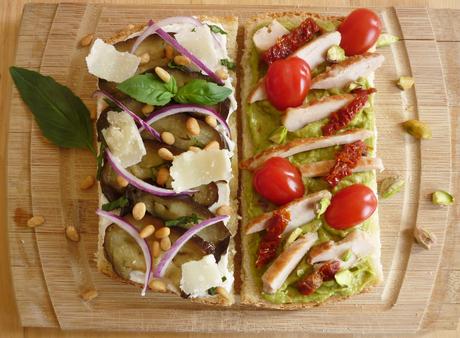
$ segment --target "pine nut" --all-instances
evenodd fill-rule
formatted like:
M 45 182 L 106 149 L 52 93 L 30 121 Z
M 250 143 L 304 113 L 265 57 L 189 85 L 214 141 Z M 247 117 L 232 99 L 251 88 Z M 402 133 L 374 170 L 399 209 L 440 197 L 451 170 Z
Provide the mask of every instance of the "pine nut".
M 132 210 L 132 214 L 135 220 L 141 220 L 144 218 L 146 211 L 146 206 L 143 202 L 139 202 L 135 204 Z
M 200 134 L 200 127 L 197 120 L 193 117 L 191 117 L 187 119 L 186 124 L 186 128 L 187 130 L 190 134 L 195 136 Z
M 149 116 L 154 110 L 154 106 L 152 105 L 147 104 L 142 107 L 141 111 L 145 116 Z
M 191 64 L 191 60 L 187 57 L 183 55 L 178 55 L 174 57 L 174 61 L 177 65 L 186 66 L 190 65 Z
M 193 146 L 191 146 L 187 149 L 190 151 L 197 152 L 201 150 L 199 147 Z
M 157 239 L 161 239 L 169 236 L 170 234 L 170 229 L 167 227 L 162 227 L 155 232 L 155 236 Z
M 116 180 L 118 185 L 122 188 L 127 187 L 129 183 L 125 178 L 121 176 L 117 176 Z
M 130 24 L 128 25 L 127 26 L 128 31 L 129 30 L 133 30 L 135 28 L 134 24 Z
M 87 302 L 92 300 L 98 296 L 98 291 L 92 288 L 84 291 L 80 294 L 80 296 L 84 301 L 88 301 Z
M 163 147 L 158 150 L 158 155 L 164 160 L 168 161 L 172 161 L 174 159 L 174 155 L 171 152 L 171 151 L 166 148 Z
M 164 251 L 166 251 L 170 249 L 171 247 L 171 241 L 169 237 L 165 237 L 161 239 L 160 244 L 160 248 Z
M 83 47 L 89 46 L 92 42 L 94 38 L 94 34 L 89 34 L 85 36 L 80 40 L 80 46 Z
M 155 231 L 155 227 L 152 225 L 148 225 L 142 229 L 139 234 L 141 238 L 146 238 L 152 235 Z
M 218 77 L 222 80 L 227 80 L 228 78 L 228 73 L 222 68 L 220 69 L 218 69 L 215 73 L 217 76 Z
M 227 291 L 224 287 L 220 287 L 220 286 L 216 288 L 216 293 L 227 299 L 231 298 L 230 297 L 229 293 Z
M 140 56 L 140 64 L 147 64 L 150 60 L 150 54 L 146 52 L 144 53 Z
M 158 171 L 156 179 L 156 183 L 160 186 L 164 186 L 167 182 L 169 178 L 170 174 L 168 169 L 164 167 L 161 167 Z
M 42 225 L 45 221 L 44 217 L 42 216 L 37 215 L 32 217 L 27 221 L 27 225 L 28 227 L 35 228 L 37 226 Z
M 166 286 L 164 282 L 160 280 L 152 279 L 149 283 L 149 287 L 154 291 L 165 292 L 166 290 Z
M 174 55 L 174 50 L 172 46 L 168 45 L 166 45 L 165 48 L 165 56 L 168 60 L 173 59 Z
M 93 186 L 95 182 L 95 180 L 94 176 L 88 175 L 80 182 L 80 189 L 83 190 L 87 190 Z
M 171 77 L 171 76 L 167 71 L 162 68 L 158 66 L 156 67 L 155 68 L 155 72 L 161 80 L 165 82 L 166 83 L 170 81 Z
M 152 244 L 152 251 L 153 257 L 157 258 L 158 257 L 160 256 L 161 251 L 160 247 L 160 243 L 158 241 L 154 241 Z
M 163 142 L 169 145 L 171 145 L 175 143 L 175 138 L 173 134 L 169 132 L 166 131 L 161 133 L 161 138 Z
M 219 150 L 220 148 L 220 146 L 218 142 L 214 140 L 215 141 L 212 141 L 205 146 L 204 150 Z
M 222 205 L 216 210 L 216 214 L 220 216 L 227 215 L 231 215 L 232 211 L 232 208 L 228 205 Z
M 75 226 L 71 225 L 67 225 L 65 229 L 65 234 L 68 239 L 74 242 L 78 242 L 80 239 L 80 235 L 77 230 Z
M 210 126 L 214 128 L 217 127 L 217 121 L 215 117 L 208 115 L 205 118 L 205 122 Z

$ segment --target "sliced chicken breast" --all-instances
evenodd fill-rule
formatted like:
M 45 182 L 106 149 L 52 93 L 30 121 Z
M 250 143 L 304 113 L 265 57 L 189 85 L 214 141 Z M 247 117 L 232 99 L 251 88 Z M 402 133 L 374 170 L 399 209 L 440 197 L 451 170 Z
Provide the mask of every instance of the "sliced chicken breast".
M 289 232 L 296 228 L 309 222 L 316 217 L 316 205 L 324 198 L 331 198 L 331 193 L 327 190 L 323 190 L 297 199 L 282 207 L 290 214 L 290 221 L 286 227 L 284 233 Z M 249 234 L 261 231 L 265 229 L 269 220 L 273 216 L 273 212 L 267 212 L 254 219 L 245 226 L 245 233 Z
M 326 161 L 321 161 L 303 165 L 298 167 L 303 177 L 317 177 L 326 176 L 330 171 L 335 164 L 335 160 L 324 160 Z M 361 172 L 371 170 L 377 170 L 380 172 L 384 170 L 383 161 L 379 158 L 364 157 L 359 160 L 357 166 L 351 172 Z
M 311 69 L 313 69 L 322 63 L 326 60 L 326 56 L 328 49 L 334 45 L 339 45 L 341 40 L 341 34 L 337 31 L 321 34 L 319 37 L 306 44 L 293 53 L 293 55 L 302 59 L 308 63 Z
M 264 292 L 271 294 L 276 292 L 283 284 L 289 275 L 318 239 L 317 232 L 307 233 L 299 238 L 280 254 L 262 276 L 263 288 Z
M 313 264 L 333 260 L 341 260 L 344 254 L 349 250 L 352 252 L 352 257 L 341 265 L 346 266 L 350 265 L 350 262 L 355 262 L 358 257 L 365 257 L 372 253 L 374 249 L 374 247 L 371 236 L 367 233 L 361 230 L 355 230 L 349 234 L 342 240 L 338 242 L 331 241 L 320 244 L 312 248 L 309 253 L 308 260 L 310 264 Z
M 384 56 L 376 53 L 366 53 L 364 54 L 350 57 L 340 63 L 334 65 L 327 71 L 318 75 L 312 79 L 312 89 L 319 89 L 342 88 L 361 77 L 365 77 L 372 73 L 382 65 L 384 61 Z
M 254 44 L 259 51 L 263 51 L 267 50 L 271 47 L 276 44 L 277 40 L 284 35 L 289 33 L 289 30 L 287 29 L 275 19 L 267 26 L 265 26 L 256 31 L 253 36 L 253 40 Z
M 359 140 L 365 140 L 373 135 L 373 131 L 362 129 L 352 129 L 339 134 L 329 136 L 325 136 L 317 138 L 309 138 L 297 139 L 285 144 L 271 147 L 242 162 L 240 165 L 241 169 L 255 170 L 271 157 L 279 156 L 280 157 L 286 158 L 295 154 L 308 151 L 337 145 L 341 145 L 355 142 Z
M 308 104 L 293 108 L 288 108 L 285 113 L 281 118 L 282 123 L 287 129 L 287 130 L 292 132 L 297 130 L 312 122 L 320 120 L 327 117 L 334 112 L 342 108 L 351 102 L 356 97 L 352 94 L 347 94 L 343 95 L 336 95 L 327 97 L 321 100 L 315 101 L 309 104 Z
M 302 59 L 308 63 L 311 69 L 315 68 L 318 65 L 325 61 L 326 57 L 327 50 L 334 45 L 340 44 L 341 39 L 341 35 L 338 31 L 323 34 L 317 38 L 306 44 L 296 51 L 292 56 L 296 56 Z M 252 103 L 263 100 L 268 98 L 267 97 L 264 86 L 263 77 L 251 93 L 248 98 L 248 102 Z

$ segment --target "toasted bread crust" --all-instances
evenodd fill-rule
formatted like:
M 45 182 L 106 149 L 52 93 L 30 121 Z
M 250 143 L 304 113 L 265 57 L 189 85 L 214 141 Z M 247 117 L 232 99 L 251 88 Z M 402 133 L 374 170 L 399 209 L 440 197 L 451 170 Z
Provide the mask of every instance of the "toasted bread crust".
M 228 55 L 236 61 L 237 51 L 236 39 L 238 27 L 238 18 L 231 16 L 222 17 L 208 16 L 199 16 L 199 20 L 208 20 L 222 24 L 227 34 L 227 47 Z M 97 267 L 99 271 L 118 282 L 133 285 L 142 288 L 141 284 L 122 278 L 115 273 L 110 262 L 107 259 L 104 252 L 103 244 L 105 231 L 100 222 L 98 244 L 98 250 L 96 254 Z M 143 24 L 131 25 L 103 41 L 107 43 L 114 44 L 140 35 L 146 26 Z M 207 305 L 230 306 L 235 302 L 233 293 L 231 293 L 228 298 L 218 294 L 203 298 L 188 298 L 190 301 Z M 232 157 L 232 164 L 233 178 L 230 183 L 230 196 L 231 206 L 233 210 L 238 210 L 237 190 L 238 186 L 238 167 L 237 156 Z M 233 238 L 230 242 L 228 251 L 229 255 L 229 267 L 230 271 L 234 271 L 234 266 L 235 244 Z M 231 116 L 228 122 L 232 135 L 237 135 L 237 110 Z M 238 220 L 235 214 L 228 223 L 229 229 L 233 237 L 236 234 L 238 226 Z M 164 293 L 170 293 L 180 296 L 180 291 L 170 287 Z M 229 70 L 229 73 L 233 80 L 232 84 L 235 89 L 237 84 L 234 71 Z M 99 182 L 98 183 L 99 200 L 101 201 L 102 193 Z M 103 105 L 97 104 L 98 109 L 97 116 L 101 113 L 100 108 Z M 236 144 L 234 151 L 236 155 L 238 149 Z M 98 103 L 104 100 L 99 98 Z M 150 290 L 150 292 L 160 292 L 154 291 Z

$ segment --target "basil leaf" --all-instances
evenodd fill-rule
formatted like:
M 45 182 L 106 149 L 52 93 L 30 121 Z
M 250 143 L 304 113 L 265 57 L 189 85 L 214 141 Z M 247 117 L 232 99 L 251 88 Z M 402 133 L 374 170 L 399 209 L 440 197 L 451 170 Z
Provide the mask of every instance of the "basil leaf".
M 207 292 L 209 295 L 216 295 L 217 291 L 217 288 L 216 287 L 212 287 L 208 289 Z
M 193 214 L 189 216 L 183 216 L 173 220 L 169 220 L 165 222 L 165 226 L 169 226 L 167 227 L 173 226 L 188 227 L 186 226 L 192 224 L 196 224 L 202 219 L 195 214 Z
M 226 67 L 231 70 L 233 70 L 236 66 L 235 62 L 231 61 L 228 59 L 221 59 L 220 61 L 221 65 L 225 66 Z
M 58 83 L 52 77 L 41 75 L 40 73 L 23 68 L 12 66 L 9 70 L 22 99 L 27 105 L 33 114 L 44 136 L 56 145 L 65 148 L 86 148 L 96 155 L 93 145 L 93 130 L 89 110 L 79 97 L 78 97 L 67 87 Z
M 178 65 L 172 60 L 171 59 L 168 63 L 168 68 L 173 69 L 177 69 L 187 73 L 191 72 L 190 71 L 187 67 L 179 65 Z
M 179 103 L 190 103 L 206 105 L 214 105 L 225 100 L 232 92 L 232 89 L 201 79 L 195 79 L 190 81 L 180 88 L 173 99 Z
M 221 34 L 226 34 L 228 33 L 223 30 L 223 29 L 216 25 L 209 25 L 208 23 L 209 29 L 210 27 L 211 32 Z
M 177 86 L 175 78 L 172 75 L 170 81 L 166 83 L 151 73 L 136 75 L 119 84 L 116 88 L 138 101 L 144 103 L 156 106 L 163 106 L 170 102 L 170 101 L 177 92 Z
M 118 199 L 111 202 L 106 203 L 101 206 L 102 210 L 107 211 L 111 211 L 115 209 L 122 208 L 128 205 L 128 199 L 124 196 L 123 196 Z

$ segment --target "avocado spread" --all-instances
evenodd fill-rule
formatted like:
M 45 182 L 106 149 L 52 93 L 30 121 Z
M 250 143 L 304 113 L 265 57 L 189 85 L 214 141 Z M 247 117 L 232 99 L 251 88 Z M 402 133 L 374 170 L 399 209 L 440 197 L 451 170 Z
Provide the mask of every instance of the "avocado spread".
M 262 291 L 262 284 L 261 277 L 268 267 L 257 269 L 255 265 L 259 243 L 263 232 L 248 235 L 249 251 L 253 276 L 264 299 L 277 304 L 314 302 L 319 304 L 332 296 L 339 297 L 346 297 L 360 292 L 369 286 L 375 284 L 378 280 L 375 269 L 370 258 L 365 258 L 358 264 L 339 276 L 339 283 L 335 280 L 325 282 L 313 294 L 306 296 L 299 293 L 295 284 L 304 276 L 312 272 L 314 268 L 303 259 L 288 277 L 282 287 L 273 294 L 267 294 Z M 269 138 L 282 126 L 280 118 L 281 113 L 266 100 L 246 105 L 245 109 L 254 154 L 277 144 Z M 370 232 L 378 231 L 375 215 L 356 227 L 344 231 L 336 230 L 328 226 L 323 217 L 315 220 L 301 227 L 303 232 L 318 231 L 318 243 L 331 240 L 338 241 L 357 228 Z M 252 175 L 243 175 L 244 197 L 246 214 L 249 220 L 263 213 L 277 208 L 256 193 L 252 185 Z M 294 164 L 300 165 L 325 160 L 333 160 L 340 146 L 328 147 L 297 154 L 288 159 Z M 371 95 L 368 103 L 355 117 L 345 129 L 360 128 L 374 130 L 375 126 L 375 119 L 373 107 L 373 99 Z M 376 185 L 375 171 L 367 171 L 353 174 L 343 179 L 332 191 L 332 194 L 347 186 L 357 183 L 361 183 L 369 186 L 374 189 Z M 328 118 L 311 123 L 296 131 L 287 133 L 286 142 L 299 138 L 314 137 L 322 136 L 321 127 L 326 124 Z M 366 78 L 352 83 L 349 88 L 324 90 L 311 90 L 306 100 L 311 101 L 320 99 L 327 96 L 347 93 L 358 86 L 369 89 L 370 85 Z M 267 71 L 267 67 L 259 61 L 259 54 L 254 45 L 251 50 L 249 59 L 252 75 L 252 86 L 254 87 Z M 321 178 L 304 178 L 305 189 L 309 193 L 329 188 L 328 184 Z M 375 148 L 375 138 L 366 139 L 369 151 L 369 155 L 373 155 Z M 324 71 L 327 66 L 325 62 L 312 70 L 312 77 Z M 280 20 L 286 28 L 291 29 L 297 26 L 300 22 Z M 330 22 L 330 27 L 337 27 L 336 22 Z M 324 20 L 321 25 L 329 25 Z M 280 247 L 280 252 L 284 246 L 284 243 Z

